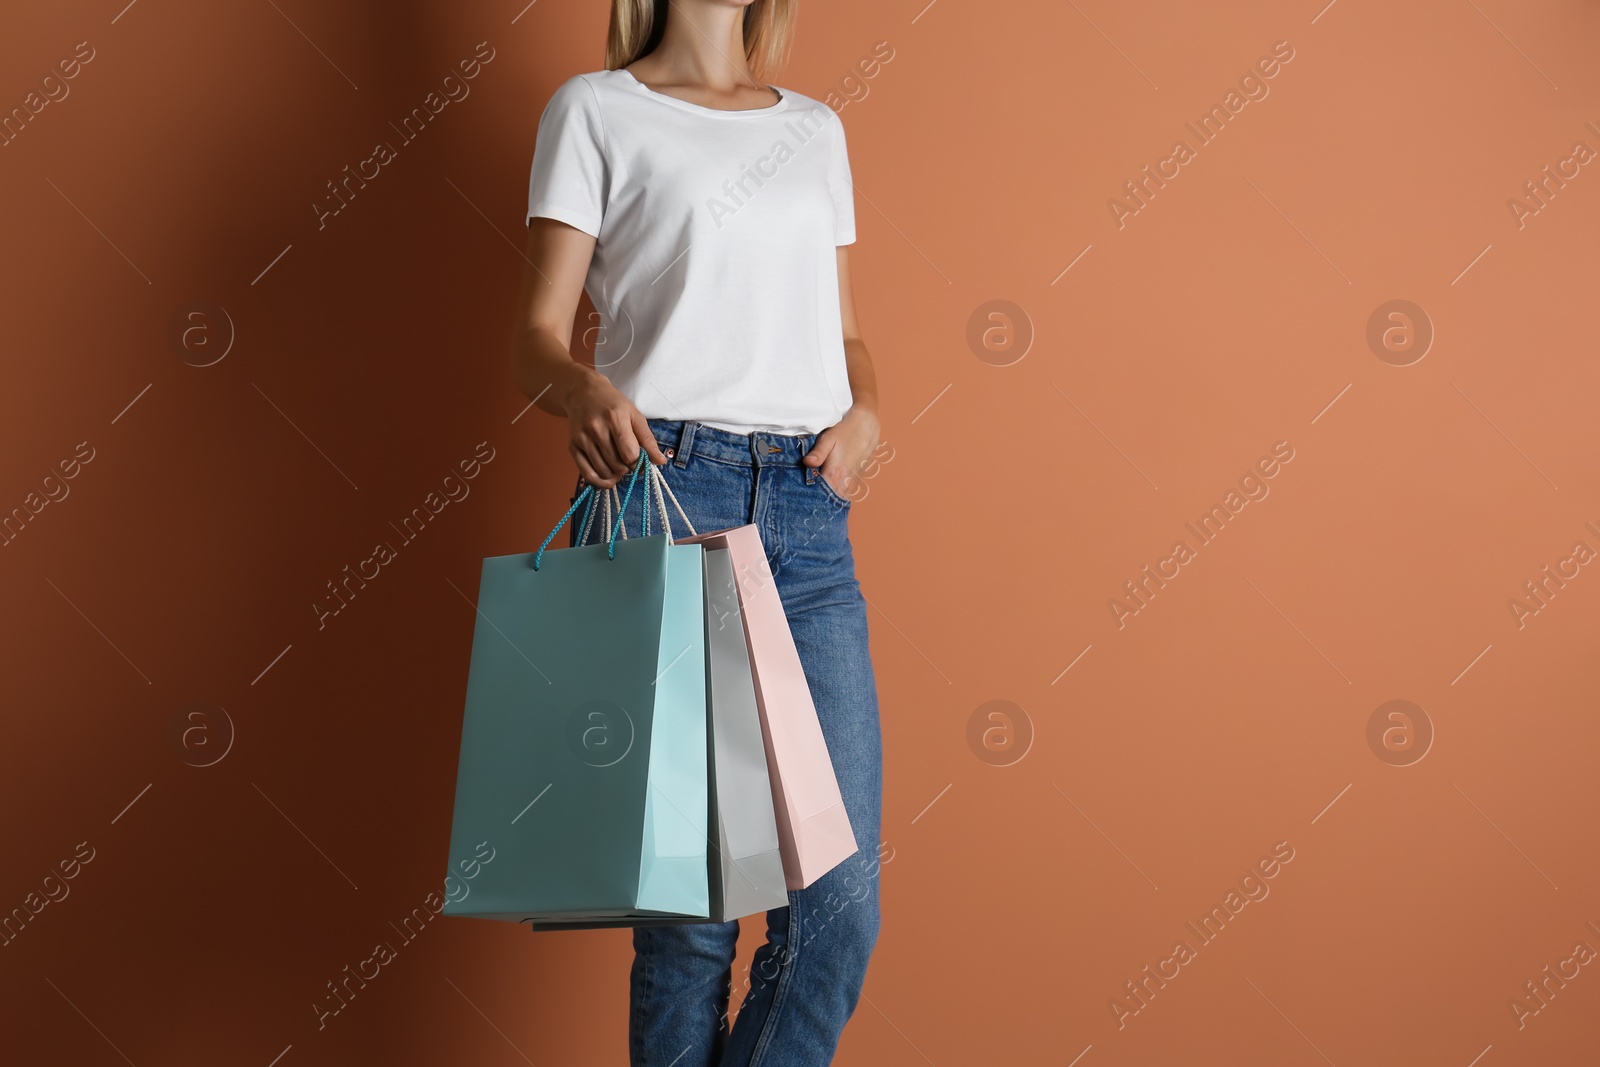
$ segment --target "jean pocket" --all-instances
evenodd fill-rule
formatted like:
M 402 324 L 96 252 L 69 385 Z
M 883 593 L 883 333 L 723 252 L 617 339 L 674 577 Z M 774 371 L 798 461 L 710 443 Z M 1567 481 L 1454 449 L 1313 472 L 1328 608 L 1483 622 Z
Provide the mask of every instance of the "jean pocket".
M 834 489 L 823 474 L 821 470 L 817 469 L 814 476 L 816 484 L 821 487 L 824 494 L 837 506 L 844 509 L 848 509 L 852 503 L 850 499 L 843 496 Z

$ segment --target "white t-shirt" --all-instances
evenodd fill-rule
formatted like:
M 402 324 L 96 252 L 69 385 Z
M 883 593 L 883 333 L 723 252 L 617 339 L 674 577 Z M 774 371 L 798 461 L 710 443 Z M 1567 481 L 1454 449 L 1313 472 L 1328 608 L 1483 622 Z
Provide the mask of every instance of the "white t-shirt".
M 528 215 L 558 219 L 598 238 L 584 287 L 600 315 L 596 367 L 648 417 L 693 420 L 734 432 L 816 433 L 838 421 L 851 404 L 839 304 L 836 246 L 855 242 L 853 195 L 844 131 L 839 117 L 822 102 L 778 86 L 782 99 L 765 108 L 737 111 L 715 110 L 654 91 L 621 69 L 578 74 L 558 87 L 541 116 L 530 177 Z

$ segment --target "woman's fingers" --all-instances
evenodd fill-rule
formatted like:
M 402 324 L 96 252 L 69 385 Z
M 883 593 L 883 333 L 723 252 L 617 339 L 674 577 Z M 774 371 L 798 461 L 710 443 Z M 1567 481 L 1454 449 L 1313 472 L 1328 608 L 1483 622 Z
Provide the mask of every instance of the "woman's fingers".
M 648 453 L 652 462 L 659 466 L 666 464 L 666 457 L 655 440 L 646 417 L 635 408 L 631 418 L 633 434 L 636 440 Z
M 618 478 L 626 477 L 631 473 L 638 459 L 640 445 L 635 439 L 634 429 L 630 423 L 629 413 L 626 409 L 618 408 L 610 411 L 610 421 L 611 441 L 616 453 L 619 465 Z
M 618 395 L 619 402 L 597 408 L 586 416 L 574 421 L 571 448 L 574 459 L 586 481 L 600 488 L 609 488 L 630 476 L 642 452 L 657 466 L 664 464 L 667 458 L 652 434 L 647 420 L 634 405 Z
M 595 460 L 595 466 L 607 478 L 621 478 L 622 459 L 616 450 L 616 438 L 611 430 L 610 412 L 596 410 L 582 428 L 582 436 L 589 447 L 589 453 Z
M 572 440 L 571 449 L 574 460 L 585 480 L 598 488 L 608 488 L 614 480 L 605 472 L 609 469 L 608 465 L 600 460 L 599 455 L 587 438 L 581 437 Z

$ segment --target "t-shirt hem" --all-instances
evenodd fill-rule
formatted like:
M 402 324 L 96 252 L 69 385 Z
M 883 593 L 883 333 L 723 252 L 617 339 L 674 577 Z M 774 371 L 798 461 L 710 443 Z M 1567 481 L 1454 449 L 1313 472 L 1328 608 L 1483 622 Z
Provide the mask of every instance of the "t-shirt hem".
M 810 428 L 813 422 L 800 426 L 771 423 L 744 423 L 727 420 L 722 421 L 709 419 L 694 420 L 705 426 L 740 435 L 747 435 L 758 432 L 784 436 L 817 435 L 837 422 L 836 417 L 832 422 L 828 422 L 817 429 Z

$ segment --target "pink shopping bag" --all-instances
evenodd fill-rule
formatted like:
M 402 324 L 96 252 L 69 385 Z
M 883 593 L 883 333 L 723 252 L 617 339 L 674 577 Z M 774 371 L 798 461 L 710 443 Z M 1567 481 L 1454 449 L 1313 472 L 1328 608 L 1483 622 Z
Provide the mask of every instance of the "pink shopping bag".
M 859 848 L 850 825 L 810 690 L 756 525 L 747 525 L 675 539 L 673 543 L 725 547 L 731 559 L 764 739 L 785 879 L 788 890 L 809 886 Z

